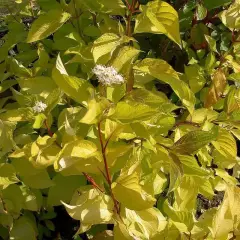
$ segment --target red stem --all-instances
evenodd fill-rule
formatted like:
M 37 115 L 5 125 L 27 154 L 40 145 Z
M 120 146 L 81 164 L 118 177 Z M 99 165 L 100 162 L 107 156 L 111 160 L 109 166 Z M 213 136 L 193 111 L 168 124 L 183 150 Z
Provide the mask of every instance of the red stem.
M 128 0 L 125 0 L 125 2 L 129 10 L 130 10 L 131 5 L 130 4 Z
M 130 13 L 129 14 L 127 18 L 127 22 L 126 33 L 127 36 L 131 37 L 132 33 L 131 32 L 131 21 L 133 13 L 138 9 L 135 9 L 135 7 L 137 0 L 132 0 L 132 3 L 130 7 L 129 8 Z
M 48 134 L 51 138 L 53 135 L 53 133 L 49 127 L 47 123 L 47 120 L 45 120 L 44 122 L 46 129 L 47 127 Z
M 107 160 L 106 158 L 106 154 L 105 149 L 106 151 L 106 144 L 104 147 L 104 145 L 101 132 L 101 122 L 99 122 L 98 125 L 98 131 L 99 137 L 101 148 L 103 158 L 104 162 L 105 170 L 106 174 L 106 178 L 109 185 L 111 197 L 112 197 L 116 211 L 117 211 L 118 214 L 119 212 L 118 203 L 113 193 L 111 188 L 112 182 L 108 166 Z
M 104 162 L 105 168 L 107 179 L 109 185 L 111 185 L 112 181 L 111 183 L 111 177 L 109 171 L 108 165 L 105 152 L 105 148 L 103 142 L 101 131 L 101 122 L 99 122 L 98 126 L 98 130 L 100 142 L 101 146 L 102 154 Z
M 237 41 L 236 40 L 234 29 L 233 28 L 232 35 L 232 41 L 233 43 Z
M 93 186 L 94 187 L 99 190 L 103 193 L 104 192 L 101 187 L 97 184 L 93 178 L 86 173 L 84 172 L 82 172 L 83 174 L 86 178 Z

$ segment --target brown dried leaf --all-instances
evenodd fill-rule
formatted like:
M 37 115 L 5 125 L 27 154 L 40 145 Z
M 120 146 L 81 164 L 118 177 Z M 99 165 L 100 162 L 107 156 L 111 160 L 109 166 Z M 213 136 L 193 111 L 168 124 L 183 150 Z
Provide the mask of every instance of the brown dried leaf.
M 222 69 L 218 69 L 214 74 L 212 78 L 212 84 L 208 92 L 207 96 L 205 100 L 205 108 L 209 108 L 215 104 L 216 103 L 217 103 L 223 93 L 226 86 L 226 77 L 223 70 Z

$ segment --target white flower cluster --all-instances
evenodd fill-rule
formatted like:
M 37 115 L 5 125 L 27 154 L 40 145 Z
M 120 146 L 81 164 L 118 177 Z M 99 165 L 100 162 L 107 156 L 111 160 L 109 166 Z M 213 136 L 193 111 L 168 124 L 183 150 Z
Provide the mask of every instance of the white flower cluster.
M 124 83 L 124 79 L 122 75 L 117 72 L 115 68 L 111 66 L 112 67 L 108 67 L 101 65 L 97 65 L 92 69 L 93 73 L 97 76 L 98 80 L 101 84 L 106 86 L 119 85 Z
M 40 101 L 36 101 L 38 102 L 35 102 L 35 106 L 33 107 L 33 111 L 39 113 L 44 112 L 47 107 L 48 106 L 44 103 Z

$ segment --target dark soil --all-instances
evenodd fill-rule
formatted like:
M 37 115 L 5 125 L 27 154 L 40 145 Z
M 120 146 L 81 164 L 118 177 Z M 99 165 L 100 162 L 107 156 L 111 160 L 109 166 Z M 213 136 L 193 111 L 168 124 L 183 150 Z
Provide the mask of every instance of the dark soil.
M 198 219 L 202 214 L 201 210 L 206 210 L 212 208 L 218 207 L 222 202 L 224 197 L 224 192 L 216 192 L 216 194 L 213 198 L 212 200 L 207 199 L 207 198 L 200 194 L 198 195 L 197 200 L 197 207 L 196 218 Z

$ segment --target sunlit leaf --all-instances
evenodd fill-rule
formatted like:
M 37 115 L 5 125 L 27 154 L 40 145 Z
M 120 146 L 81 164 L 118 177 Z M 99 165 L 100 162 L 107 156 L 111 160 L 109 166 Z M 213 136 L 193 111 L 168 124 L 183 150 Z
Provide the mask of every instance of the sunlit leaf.
M 19 180 L 16 175 L 16 171 L 12 165 L 10 164 L 0 164 L 0 185 L 4 186 L 2 187 L 7 187 L 8 185 L 13 184 L 19 182 Z
M 170 5 L 163 1 L 158 0 L 150 2 L 146 5 L 142 5 L 141 8 L 142 13 L 137 16 L 135 28 L 134 33 L 152 32 L 150 33 L 164 34 L 166 35 L 172 40 L 178 44 L 181 45 L 180 39 L 179 28 L 178 18 L 178 14 L 174 8 Z
M 150 195 L 144 191 L 139 183 L 139 178 L 137 174 L 135 174 L 137 173 L 126 176 L 120 176 L 112 185 L 112 190 L 117 200 L 121 203 L 126 207 L 130 209 L 137 210 L 141 210 L 149 208 L 153 206 L 156 200 Z M 133 203 L 132 199 L 136 199 Z
M 183 105 L 187 107 L 190 113 L 192 113 L 194 108 L 195 102 L 195 97 L 193 93 L 189 88 L 186 83 L 180 80 L 176 71 L 166 62 L 162 60 L 145 58 L 145 59 L 135 66 L 134 69 L 138 70 L 145 73 L 149 74 L 158 79 L 170 85 L 174 91 L 182 101 Z
M 205 146 L 216 139 L 217 137 L 218 131 L 217 129 L 213 129 L 213 130 L 208 132 L 204 131 L 196 130 L 198 131 L 192 131 L 188 133 L 181 138 L 176 142 L 172 148 L 172 150 L 178 152 L 176 153 L 185 154 L 189 154 L 193 153 L 198 150 Z
M 240 8 L 240 3 L 236 1 L 235 3 L 230 6 L 227 10 L 225 10 L 219 14 L 219 16 L 223 23 L 225 25 L 232 30 L 240 28 L 240 19 L 238 15 Z
M 65 203 L 63 203 L 69 215 L 73 218 L 77 220 L 80 220 L 83 224 L 88 225 L 108 223 L 111 222 L 113 214 L 113 210 L 114 206 L 112 199 L 108 196 L 99 192 L 98 190 L 94 189 L 89 189 L 91 190 L 86 189 L 81 192 L 81 190 L 79 190 L 79 196 L 77 192 L 70 203 L 72 205 L 69 205 Z
M 45 38 L 52 34 L 56 31 L 70 18 L 70 14 L 62 11 L 58 9 L 53 9 L 44 15 L 41 15 L 33 24 L 29 32 L 27 42 L 31 43 Z

